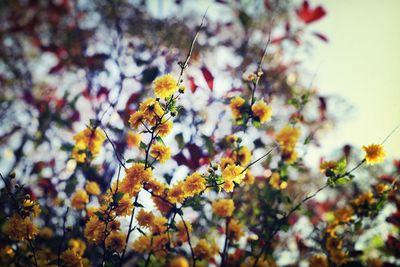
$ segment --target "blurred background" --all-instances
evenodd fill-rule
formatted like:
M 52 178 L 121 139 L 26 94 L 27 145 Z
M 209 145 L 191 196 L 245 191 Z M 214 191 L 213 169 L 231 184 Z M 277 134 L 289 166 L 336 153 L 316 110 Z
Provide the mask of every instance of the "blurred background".
M 321 92 L 333 95 L 339 95 L 353 107 L 343 118 L 339 126 L 327 135 L 323 142 L 323 151 L 329 151 L 341 144 L 350 143 L 360 146 L 371 143 L 380 143 L 400 122 L 400 89 L 398 80 L 400 76 L 400 35 L 399 31 L 400 25 L 400 2 L 395 0 L 380 1 L 370 0 L 358 0 L 340 1 L 330 0 L 322 1 L 312 0 L 313 5 L 322 4 L 329 13 L 320 23 L 313 25 L 314 29 L 326 33 L 329 38 L 329 44 L 320 43 L 316 44 L 308 60 L 303 60 L 309 71 L 315 73 L 315 83 Z M 396 131 L 384 145 L 389 157 L 398 157 L 400 152 L 400 132 Z

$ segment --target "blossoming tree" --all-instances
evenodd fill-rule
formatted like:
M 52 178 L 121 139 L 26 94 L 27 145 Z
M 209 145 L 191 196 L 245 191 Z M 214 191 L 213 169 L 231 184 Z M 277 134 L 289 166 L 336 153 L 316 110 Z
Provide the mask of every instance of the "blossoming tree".
M 4 22 L 0 29 L 1 134 L 0 139 L 2 158 L 0 171 L 2 182 L 0 263 L 6 266 L 281 266 L 396 266 L 400 260 L 398 179 L 400 163 L 380 165 L 385 159 L 384 142 L 363 146 L 362 150 L 348 146 L 318 162 L 307 162 L 305 158 L 308 148 L 319 145 L 319 138 L 337 119 L 330 111 L 330 98 L 305 85 L 300 63 L 292 55 L 315 41 L 328 41 L 324 35 L 309 29 L 309 25 L 324 17 L 326 12 L 322 6 L 312 6 L 306 1 L 294 4 L 289 1 L 267 0 L 261 1 L 211 2 L 202 9 L 190 1 L 165 2 L 173 11 L 165 17 L 157 16 L 152 2 L 106 1 L 16 1 L 3 4 L 0 14 Z M 383 224 L 388 231 L 381 234 L 369 235 Z M 225 16 L 215 16 L 213 10 L 221 11 Z M 367 184 L 362 177 L 370 178 Z

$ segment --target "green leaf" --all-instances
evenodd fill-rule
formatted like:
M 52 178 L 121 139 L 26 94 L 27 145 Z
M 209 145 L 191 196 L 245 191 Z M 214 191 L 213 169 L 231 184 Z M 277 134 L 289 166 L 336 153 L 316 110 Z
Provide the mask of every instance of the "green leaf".
M 135 161 L 135 160 L 131 158 L 131 159 L 126 160 L 126 163 L 131 163 Z
M 148 149 L 147 148 L 147 145 L 142 141 L 140 143 L 140 148 L 144 150 Z
M 143 235 L 146 236 L 146 233 L 138 227 L 139 228 L 135 228 Z
M 165 146 L 165 144 L 163 140 L 159 135 L 158 137 L 157 135 L 156 140 L 161 143 Z
M 142 207 L 140 208 L 145 207 L 143 205 L 138 202 L 134 202 L 133 205 L 136 207 Z
M 339 185 L 343 185 L 348 183 L 352 181 L 351 180 L 349 177 L 345 176 L 346 177 L 342 177 L 336 180 L 335 183 L 335 184 Z
M 184 147 L 184 140 L 183 135 L 184 134 L 180 133 L 176 135 L 175 138 L 176 141 L 180 150 L 181 149 Z
M 113 200 L 116 202 L 118 202 L 123 198 L 124 194 L 123 192 L 119 192 L 113 195 Z
M 103 215 L 100 211 L 96 211 L 94 214 L 101 220 L 103 220 Z
M 72 150 L 74 147 L 74 145 L 67 143 L 63 143 L 61 147 L 61 150 L 64 151 L 72 151 Z
M 260 121 L 253 119 L 252 122 L 253 126 L 257 128 L 260 128 L 261 126 L 261 125 Z
M 347 166 L 347 162 L 345 158 L 343 158 L 337 162 L 336 171 L 339 174 L 341 174 L 345 173 Z

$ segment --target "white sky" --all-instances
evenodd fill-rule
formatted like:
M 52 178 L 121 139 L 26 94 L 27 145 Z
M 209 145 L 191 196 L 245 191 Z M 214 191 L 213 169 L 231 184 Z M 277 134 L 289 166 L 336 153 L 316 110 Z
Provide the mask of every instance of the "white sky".
M 339 148 L 341 144 L 349 143 L 360 146 L 371 143 L 380 143 L 400 122 L 400 0 L 311 0 L 312 7 L 320 4 L 324 6 L 329 14 L 323 19 L 315 23 L 311 28 L 326 34 L 329 38 L 329 44 L 318 43 L 312 51 L 313 59 L 306 64 L 309 71 L 318 73 L 314 82 L 322 94 L 337 94 L 346 99 L 355 108 L 338 128 L 329 135 L 323 143 L 324 151 L 328 151 L 334 148 Z M 391 137 L 385 144 L 386 151 L 389 157 L 400 158 L 400 128 Z

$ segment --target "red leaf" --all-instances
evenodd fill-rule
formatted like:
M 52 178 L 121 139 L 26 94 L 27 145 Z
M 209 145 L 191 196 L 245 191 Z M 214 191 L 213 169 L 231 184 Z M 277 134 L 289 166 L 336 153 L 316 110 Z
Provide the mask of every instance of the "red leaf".
M 325 42 L 328 42 L 329 41 L 327 37 L 326 36 L 322 34 L 317 32 L 313 32 L 313 36 L 314 35 L 321 40 Z
M 63 68 L 64 64 L 61 62 L 58 63 L 58 64 L 54 66 L 49 70 L 49 74 L 53 74 L 57 73 Z
M 190 89 L 192 93 L 195 93 L 196 89 L 197 91 L 198 86 L 196 85 L 193 77 L 190 76 L 188 77 Z
M 326 13 L 325 9 L 321 6 L 317 6 L 316 8 L 312 9 L 309 6 L 309 5 L 308 1 L 304 1 L 302 5 L 299 9 L 296 10 L 296 13 L 299 19 L 305 23 L 308 24 L 316 21 L 320 19 L 326 15 Z
M 206 81 L 210 90 L 212 91 L 213 90 L 214 78 L 214 77 L 208 69 L 209 68 L 207 68 L 203 66 L 201 69 L 201 70 Z
M 320 121 L 324 121 L 326 119 L 327 103 L 325 98 L 323 97 L 319 97 L 319 109 Z

